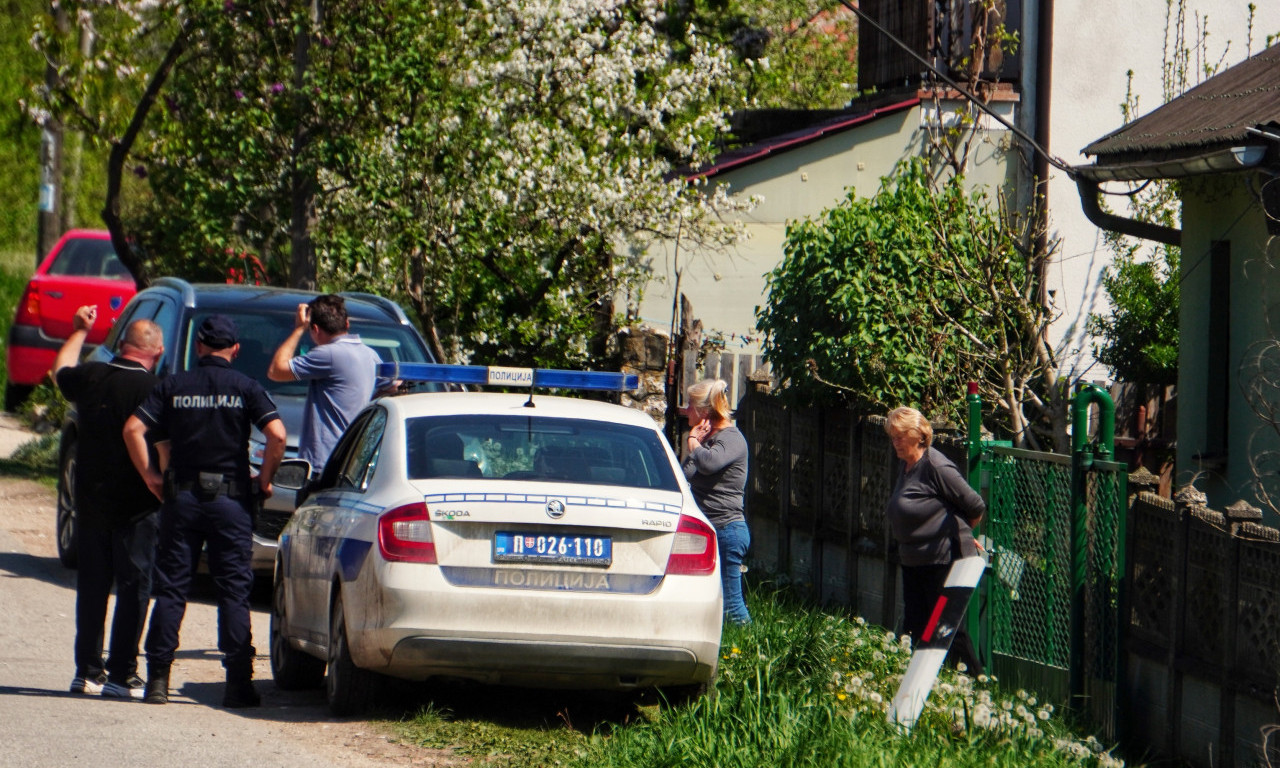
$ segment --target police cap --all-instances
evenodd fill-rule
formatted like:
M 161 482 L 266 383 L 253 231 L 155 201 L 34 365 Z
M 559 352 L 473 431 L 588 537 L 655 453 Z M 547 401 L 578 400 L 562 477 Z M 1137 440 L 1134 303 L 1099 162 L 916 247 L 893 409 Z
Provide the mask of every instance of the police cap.
M 238 343 L 238 328 L 232 319 L 224 315 L 214 314 L 206 318 L 199 327 L 196 340 L 210 348 L 219 350 L 228 348 Z

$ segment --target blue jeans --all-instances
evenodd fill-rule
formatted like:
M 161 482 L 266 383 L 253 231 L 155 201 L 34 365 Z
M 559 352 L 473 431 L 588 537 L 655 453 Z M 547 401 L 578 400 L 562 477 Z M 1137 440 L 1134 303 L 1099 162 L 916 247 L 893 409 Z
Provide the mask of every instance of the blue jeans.
M 737 521 L 717 528 L 717 542 L 721 565 L 724 613 L 727 620 L 737 624 L 750 624 L 751 618 L 743 597 L 741 567 L 750 544 L 750 534 L 748 526 L 745 521 Z

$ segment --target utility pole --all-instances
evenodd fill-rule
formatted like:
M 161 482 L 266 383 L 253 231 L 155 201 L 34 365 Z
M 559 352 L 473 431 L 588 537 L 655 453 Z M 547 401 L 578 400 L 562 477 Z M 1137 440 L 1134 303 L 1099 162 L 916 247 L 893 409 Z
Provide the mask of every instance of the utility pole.
M 40 151 L 40 183 L 38 195 L 37 236 L 35 264 L 39 264 L 61 235 L 60 221 L 63 127 L 59 120 L 51 115 L 42 128 Z M 68 16 L 61 2 L 50 2 L 50 9 L 58 32 L 64 39 L 69 29 Z M 46 86 L 52 90 L 58 86 L 57 68 L 49 61 L 46 65 Z

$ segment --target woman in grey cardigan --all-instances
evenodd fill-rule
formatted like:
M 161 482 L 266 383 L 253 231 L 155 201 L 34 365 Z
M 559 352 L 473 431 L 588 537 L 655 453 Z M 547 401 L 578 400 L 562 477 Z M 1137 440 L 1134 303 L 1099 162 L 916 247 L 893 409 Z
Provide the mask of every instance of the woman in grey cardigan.
M 716 529 L 721 568 L 725 616 L 730 622 L 749 625 L 751 618 L 743 597 L 741 567 L 750 543 L 750 533 L 745 519 L 744 500 L 748 461 L 748 447 L 743 435 L 732 422 L 725 381 L 717 379 L 703 379 L 688 388 L 685 415 L 691 428 L 682 468 L 699 507 Z
M 904 632 L 918 642 L 941 592 L 953 560 L 978 554 L 978 546 L 972 531 L 986 512 L 985 501 L 969 485 L 954 464 L 931 445 L 933 436 L 932 427 L 919 411 L 904 406 L 889 412 L 885 428 L 897 455 L 903 462 L 903 470 L 888 501 L 886 515 L 899 549 L 903 586 Z M 953 641 L 947 659 L 964 663 L 971 674 L 979 674 L 981 665 L 968 635 L 961 626 Z

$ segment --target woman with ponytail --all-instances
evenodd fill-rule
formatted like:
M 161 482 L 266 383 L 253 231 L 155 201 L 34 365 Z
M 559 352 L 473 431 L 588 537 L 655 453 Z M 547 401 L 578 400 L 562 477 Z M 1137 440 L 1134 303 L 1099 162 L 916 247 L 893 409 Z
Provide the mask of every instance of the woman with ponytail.
M 739 624 L 749 624 L 751 620 L 742 592 L 742 565 L 750 543 L 750 534 L 745 518 L 744 498 L 747 477 L 748 447 L 743 434 L 733 425 L 725 380 L 705 379 L 688 387 L 685 415 L 690 427 L 685 458 L 682 467 L 699 507 L 716 529 L 721 568 L 725 617 L 730 621 Z

